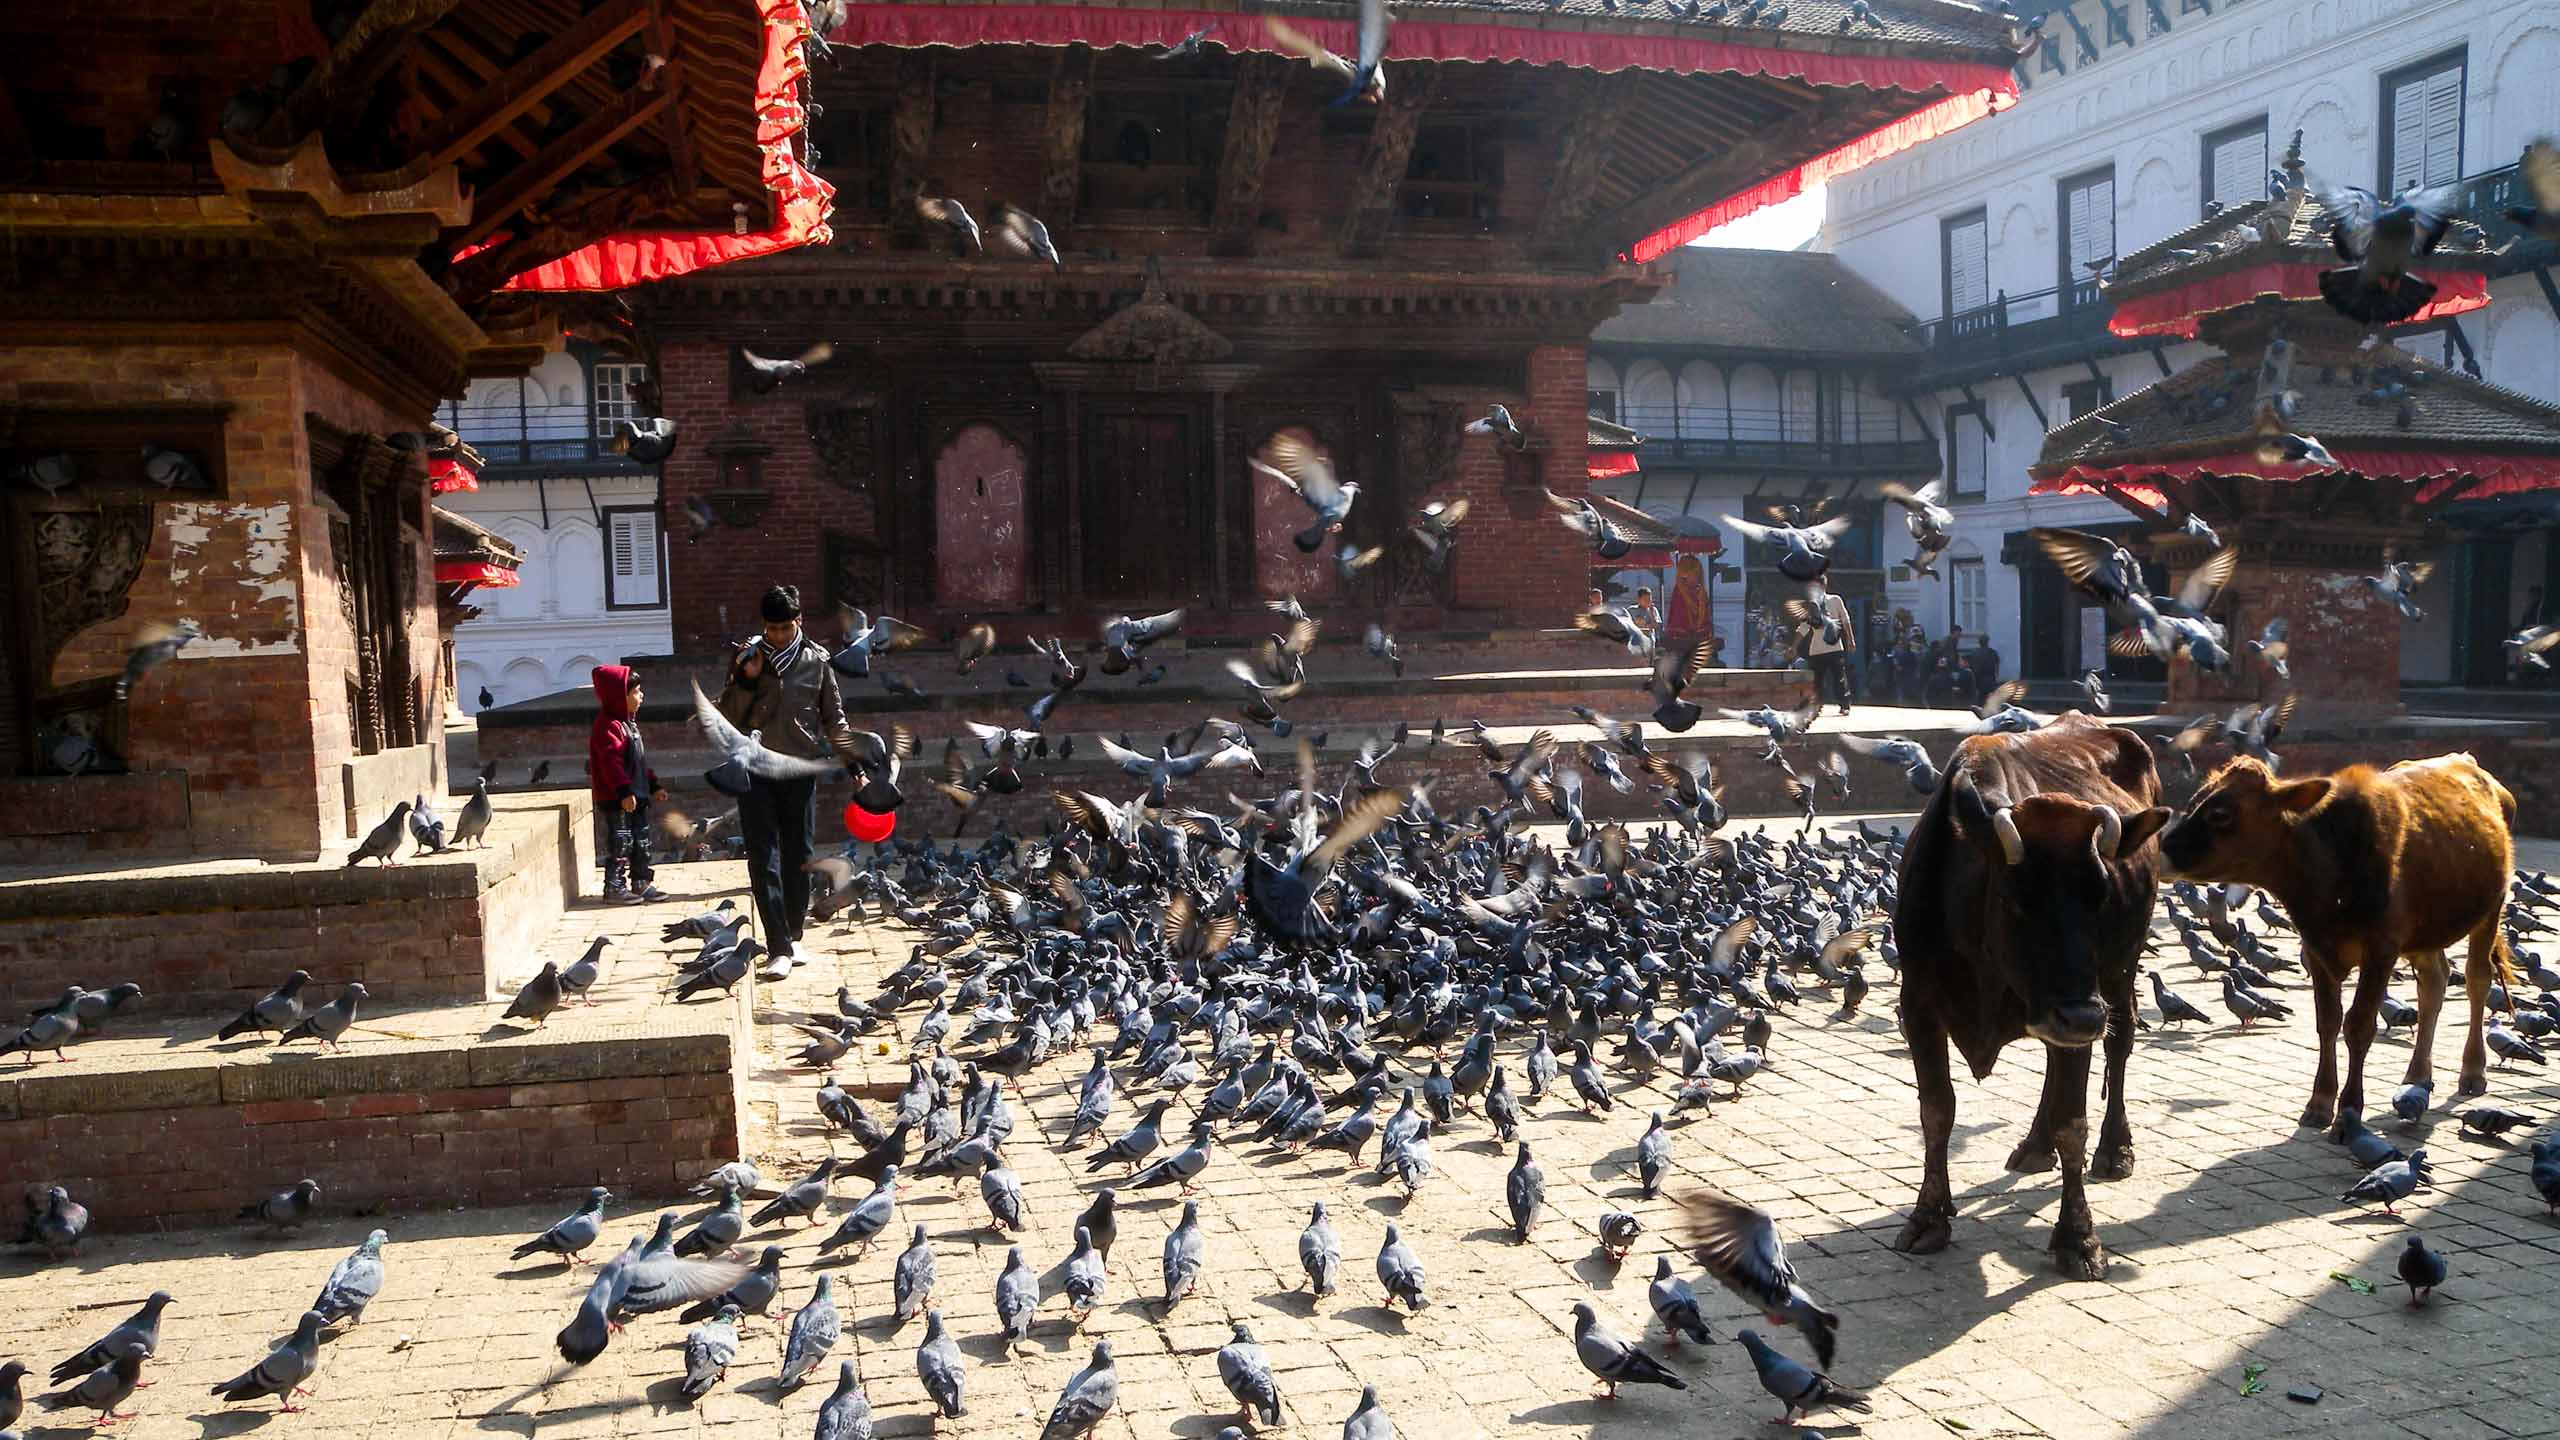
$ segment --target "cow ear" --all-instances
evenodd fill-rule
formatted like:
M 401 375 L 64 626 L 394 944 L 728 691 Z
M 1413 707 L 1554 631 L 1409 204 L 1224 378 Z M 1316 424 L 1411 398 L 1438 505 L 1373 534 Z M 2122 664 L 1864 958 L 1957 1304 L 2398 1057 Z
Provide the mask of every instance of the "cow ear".
M 2281 813 L 2293 817 L 2305 815 L 2329 797 L 2333 782 L 2327 777 L 2313 777 L 2298 781 L 2272 785 L 2268 793 Z
M 1952 814 L 1960 830 L 1971 836 L 1978 837 L 1987 833 L 1992 819 L 1992 809 L 1982 795 L 1970 771 L 1957 768 L 1948 786 Z
M 2125 817 L 2122 823 L 2122 834 L 2115 854 L 2120 858 L 2127 858 L 2137 853 L 2143 845 L 2172 820 L 2175 812 L 2168 808 L 2155 806 Z

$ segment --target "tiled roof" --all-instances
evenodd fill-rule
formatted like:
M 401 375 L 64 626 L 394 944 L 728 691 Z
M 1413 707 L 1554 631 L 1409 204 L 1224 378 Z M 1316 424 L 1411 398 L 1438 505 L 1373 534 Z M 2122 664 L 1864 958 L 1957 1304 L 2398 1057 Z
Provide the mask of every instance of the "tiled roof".
M 1914 318 L 1830 253 L 1707 248 L 1693 246 L 1676 249 L 1655 264 L 1672 268 L 1673 280 L 1650 303 L 1626 306 L 1594 331 L 1593 341 L 1688 346 L 1802 355 L 1902 357 L 1919 353 L 1922 344 L 1904 328 Z
M 2120 257 L 2101 289 L 2109 299 L 2122 300 L 2168 284 L 2181 284 L 2225 271 L 2272 263 L 2304 263 L 2332 266 L 2342 263 L 2331 239 L 2332 218 L 2315 191 L 2291 190 L 2281 198 L 2262 198 L 2227 208 L 2153 244 Z M 2493 250 L 2484 231 L 2470 222 L 2455 220 L 2421 267 L 2443 270 L 2486 266 Z
M 2288 429 L 2316 438 L 2333 450 L 2560 451 L 2560 408 L 2509 389 L 2484 383 L 2390 346 L 2364 351 L 2306 349 L 2293 362 L 2289 386 L 2301 399 Z M 2034 470 L 2058 472 L 2071 466 L 2109 467 L 2245 451 L 2255 444 L 2259 355 L 2250 353 L 2206 361 L 2049 432 Z M 2406 388 L 2406 401 L 2373 393 L 2394 385 Z
M 1617 424 L 1597 415 L 1589 415 L 1587 419 L 1587 448 L 1631 449 L 1641 445 L 1642 439 L 1638 433 L 1628 427 Z
M 470 519 L 438 506 L 432 508 L 436 558 L 445 561 L 459 560 L 498 565 L 510 569 L 519 568 L 524 555 L 516 545 Z

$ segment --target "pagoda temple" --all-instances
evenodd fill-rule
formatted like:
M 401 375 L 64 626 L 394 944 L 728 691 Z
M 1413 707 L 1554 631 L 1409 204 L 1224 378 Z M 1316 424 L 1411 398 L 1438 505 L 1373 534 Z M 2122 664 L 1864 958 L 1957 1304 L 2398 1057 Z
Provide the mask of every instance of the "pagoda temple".
M 2177 583 L 2215 549 L 2185 526 L 2195 516 L 2238 553 L 2238 566 L 2211 613 L 2229 629 L 2232 665 L 2212 672 L 2181 658 L 2169 667 L 2169 709 L 2297 694 L 2304 716 L 2346 721 L 2399 710 L 2401 609 L 2367 583 L 2390 558 L 2410 559 L 2446 506 L 2560 486 L 2560 408 L 2427 361 L 2342 315 L 2320 296 L 2319 274 L 2342 263 L 2330 237 L 2334 218 L 2305 179 L 2297 134 L 2280 194 L 2231 208 L 2118 261 L 2103 289 L 2116 308 L 2111 325 L 2120 335 L 2195 338 L 2224 352 L 2049 432 L 2036 466 L 2031 494 L 2103 493 L 2154 529 L 2149 548 Z M 2457 221 L 2409 273 L 2436 289 L 2402 328 L 2485 307 L 2489 241 L 2477 227 Z M 2246 644 L 2277 618 L 2287 622 L 2290 677 L 2251 657 Z M 2335 465 L 2285 459 L 2284 434 L 2317 439 Z M 2443 603 L 2448 586 L 2441 580 L 2416 603 Z
M 1294 594 L 1353 636 L 1369 618 L 1422 634 L 1562 625 L 1590 585 L 1589 566 L 1540 493 L 1579 494 L 1590 482 L 1586 344 L 1595 325 L 1663 283 L 1641 263 L 1821 179 L 1959 127 L 2012 99 L 2007 22 L 1970 6 L 1936 3 L 1684 7 L 1490 0 L 1394 6 L 1383 105 L 1343 96 L 1342 78 L 1291 56 L 1263 6 L 924 3 L 852 5 L 813 72 L 815 172 L 836 187 L 833 242 L 656 286 L 633 304 L 683 444 L 664 466 L 665 513 L 716 516 L 695 543 L 669 547 L 675 648 L 697 654 L 737 637 L 769 582 L 943 630 L 987 618 L 1012 642 L 1026 631 L 1080 636 L 1101 615 L 1185 605 L 1193 637 L 1261 632 L 1266 600 Z M 1247 462 L 1287 431 L 1312 439 L 1361 493 L 1342 533 L 1313 556 L 1291 547 L 1306 510 Z M 1460 496 L 1470 503 L 1456 555 L 1439 570 L 1397 539 L 1421 505 Z M 1353 6 L 1310 0 L 1283 23 L 1340 53 L 1355 48 Z M 1044 221 L 1056 261 L 1009 252 L 994 232 L 1000 204 Z M 825 343 L 832 357 L 778 387 L 761 387 L 742 356 L 798 357 Z M 987 232 L 975 246 L 919 213 L 921 199 L 958 200 Z M 1495 402 L 1517 417 L 1525 445 L 1463 434 Z M 1333 562 L 1340 543 L 1386 553 L 1347 580 Z

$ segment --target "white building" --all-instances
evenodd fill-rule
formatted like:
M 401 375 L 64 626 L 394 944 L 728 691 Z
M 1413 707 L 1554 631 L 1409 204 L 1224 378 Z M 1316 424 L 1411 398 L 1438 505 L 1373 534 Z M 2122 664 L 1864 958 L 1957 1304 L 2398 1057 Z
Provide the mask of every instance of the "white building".
M 1831 183 L 1822 245 L 1911 314 L 1932 317 L 1902 389 L 1936 437 L 1961 523 L 1944 584 L 1889 578 L 1888 603 L 1911 608 L 1935 635 L 1952 622 L 1991 632 L 2012 673 L 2059 677 L 2102 661 L 2076 598 L 2024 538 L 2033 525 L 2118 526 L 2128 518 L 2107 501 L 2025 494 L 2045 430 L 2212 353 L 2192 343 L 2139 344 L 2110 337 L 2091 266 L 2192 225 L 2214 204 L 2257 198 L 2297 130 L 2312 180 L 2383 190 L 2466 181 L 2466 214 L 2499 241 L 2522 234 L 2499 213 L 2514 202 L 2513 165 L 2528 139 L 2560 131 L 2560 4 L 2489 0 L 2073 0 L 2049 6 L 2042 48 L 2020 68 L 2025 93 L 2013 109 Z M 2480 505 L 2439 549 L 2424 622 L 2404 642 L 2403 677 L 2417 683 L 2496 683 L 2503 661 L 2483 636 L 2504 635 L 2560 559 L 2560 508 L 2547 496 Z M 2492 286 L 2493 304 L 2402 342 L 2449 365 L 2474 361 L 2488 382 L 2560 402 L 2560 292 L 2539 265 L 2560 264 L 2560 248 L 2521 242 Z M 1908 558 L 1910 541 L 1888 525 L 1885 564 Z
M 612 452 L 608 444 L 616 421 L 634 413 L 631 388 L 646 371 L 574 344 L 522 379 L 476 381 L 465 399 L 439 415 L 489 460 L 477 491 L 448 493 L 437 503 L 500 534 L 524 551 L 520 586 L 474 594 L 484 613 L 455 629 L 457 695 L 465 712 L 477 713 L 484 690 L 497 705 L 589 686 L 592 667 L 633 655 L 666 655 L 672 646 L 657 474 Z

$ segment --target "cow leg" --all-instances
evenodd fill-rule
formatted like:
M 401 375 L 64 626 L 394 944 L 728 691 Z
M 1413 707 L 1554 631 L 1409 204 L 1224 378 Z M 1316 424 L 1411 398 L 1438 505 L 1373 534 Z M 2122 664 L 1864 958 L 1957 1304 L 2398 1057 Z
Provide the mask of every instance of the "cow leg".
M 2338 1119 L 2342 1125 L 2348 1117 L 2361 1117 L 2364 1112 L 2364 1065 L 2376 1028 L 2380 1001 L 2388 985 L 2395 959 L 2386 948 L 2367 946 L 2366 961 L 2357 974 L 2357 987 L 2344 1021 L 2348 1065 L 2346 1081 L 2338 1099 Z
M 1896 1250 L 1916 1254 L 1936 1253 L 1948 1246 L 1954 1209 L 1948 1176 L 1948 1145 L 1956 1115 L 1945 1026 L 1935 1018 L 1916 1016 L 1907 1003 L 1901 1008 L 1901 1025 L 1913 1063 L 1925 1149 L 1924 1177 L 1913 1211 L 1893 1245 Z
M 2058 1068 L 2048 1065 L 2039 1102 L 2028 1131 L 2006 1161 L 2006 1169 L 2015 1173 L 2039 1173 L 2053 1169 L 2057 1162 L 2054 1134 L 2057 1116 L 2063 1113 L 2058 1096 L 2067 1083 Z
M 2470 998 L 2470 1018 L 2457 1093 L 2465 1097 L 2487 1094 L 2484 1022 L 2492 982 L 2512 982 L 2512 965 L 2495 911 L 2469 937 L 2466 983 Z
M 2048 1076 L 2063 1076 L 2060 1087 L 2048 1085 L 2046 1104 L 2057 1108 L 2039 1116 L 2039 1124 L 2047 1127 L 2059 1156 L 2063 1186 L 2062 1205 L 2050 1249 L 2056 1269 L 2067 1278 L 2089 1280 L 2104 1278 L 2109 1258 L 2094 1233 L 2094 1222 L 2088 1207 L 2084 1178 L 2089 1130 L 2086 1114 L 2086 1087 L 2091 1061 L 2090 1047 L 2048 1047 Z
M 2127 1110 L 2126 1074 L 2134 1036 L 2134 1007 L 2129 1003 L 2113 1004 L 2105 1040 L 2107 1105 L 2096 1152 L 2088 1171 L 2090 1179 L 2118 1180 L 2130 1177 L 2134 1170 L 2134 1153 Z
M 2346 941 L 2328 965 L 2307 964 L 2312 981 L 2320 1056 L 2310 1099 L 2298 1123 L 2306 1128 L 2327 1129 L 2335 1120 L 2338 1085 L 2336 1062 L 2339 1034 L 2341 1029 L 2343 976 L 2356 970 L 2363 947 L 2359 941 Z
M 2438 1019 L 2449 984 L 2449 962 L 2443 950 L 2414 952 L 2407 957 L 2416 984 L 2419 1018 L 2413 1040 L 2413 1051 L 2404 1074 L 2403 1084 L 2433 1084 L 2432 1058 Z

